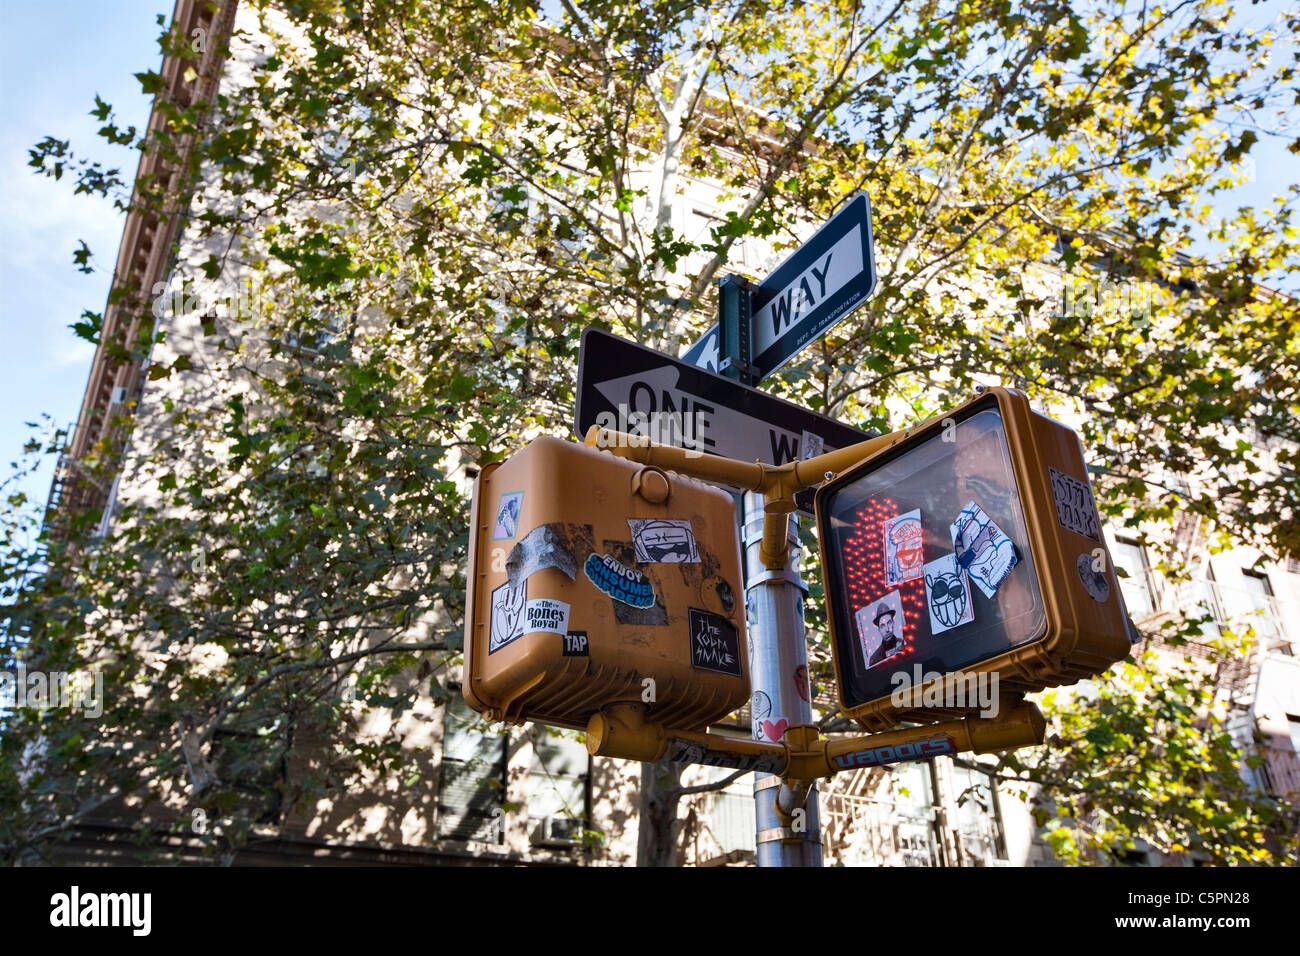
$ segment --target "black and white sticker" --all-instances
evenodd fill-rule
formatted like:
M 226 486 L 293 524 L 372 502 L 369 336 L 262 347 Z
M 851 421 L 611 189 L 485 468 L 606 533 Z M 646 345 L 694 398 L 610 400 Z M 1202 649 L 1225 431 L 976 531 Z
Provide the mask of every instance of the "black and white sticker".
M 1098 559 L 1088 553 L 1080 553 L 1076 562 L 1076 570 L 1086 592 L 1098 603 L 1104 603 L 1109 600 L 1110 592 L 1109 582 L 1105 571 L 1098 568 Z
M 544 632 L 562 634 L 567 634 L 570 606 L 566 603 L 552 599 L 537 599 L 527 601 L 525 611 L 525 633 Z
M 1066 528 L 1078 534 L 1100 541 L 1101 535 L 1095 502 L 1089 485 L 1061 472 L 1049 466 L 1049 474 L 1059 521 Z
M 739 651 L 738 628 L 725 618 L 700 609 L 689 608 L 691 663 L 693 667 L 741 677 L 741 666 Z
M 589 657 L 589 652 L 588 636 L 586 631 L 569 631 L 563 636 L 562 653 L 563 657 Z
M 697 543 L 689 519 L 628 519 L 638 563 L 698 563 L 700 559 Z
M 517 639 L 525 633 L 525 613 L 527 583 L 525 579 L 516 587 L 507 583 L 500 586 L 492 592 L 489 640 L 489 653 L 493 653 Z

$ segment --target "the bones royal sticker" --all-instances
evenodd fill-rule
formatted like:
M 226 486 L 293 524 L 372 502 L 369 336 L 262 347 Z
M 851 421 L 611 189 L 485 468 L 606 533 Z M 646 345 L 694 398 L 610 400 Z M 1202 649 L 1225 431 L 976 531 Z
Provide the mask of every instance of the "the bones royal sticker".
M 551 599 L 536 599 L 525 602 L 525 633 L 544 632 L 566 635 L 568 624 L 570 606 L 566 603 Z
M 1089 485 L 1048 466 L 1049 474 L 1059 522 L 1067 529 L 1097 541 L 1101 540 L 1099 522 L 1095 502 Z
M 689 520 L 675 519 L 628 519 L 638 560 L 642 563 L 698 563 L 700 559 L 697 543 Z
M 738 629 L 731 622 L 722 617 L 700 609 L 689 608 L 691 663 L 694 667 L 737 676 L 742 674 L 739 653 Z
M 489 640 L 489 655 L 517 639 L 525 633 L 524 614 L 526 600 L 527 582 L 522 580 L 516 588 L 508 583 L 501 585 L 492 592 Z
M 608 554 L 598 555 L 593 552 L 584 563 L 584 573 L 598 589 L 612 598 L 634 607 L 648 608 L 656 604 L 653 586 L 644 573 L 634 568 L 628 568 Z
M 888 588 L 920 578 L 923 572 L 923 538 L 920 509 L 888 519 L 884 525 L 885 569 L 885 583 Z
M 950 528 L 956 560 L 986 597 L 993 598 L 998 588 L 1018 562 L 1018 556 L 1011 540 L 975 501 L 970 500 Z
M 493 532 L 493 540 L 512 539 L 516 536 L 524 491 L 503 493 L 500 497 Z
M 930 614 L 931 634 L 938 634 L 974 620 L 974 609 L 970 597 L 968 575 L 958 567 L 955 555 L 947 554 L 925 565 L 926 599 Z
M 878 766 L 906 761 L 927 759 L 938 755 L 956 753 L 955 741 L 950 736 L 940 736 L 935 738 L 891 746 L 872 748 L 847 754 L 837 754 L 832 758 L 836 765 L 843 769 Z

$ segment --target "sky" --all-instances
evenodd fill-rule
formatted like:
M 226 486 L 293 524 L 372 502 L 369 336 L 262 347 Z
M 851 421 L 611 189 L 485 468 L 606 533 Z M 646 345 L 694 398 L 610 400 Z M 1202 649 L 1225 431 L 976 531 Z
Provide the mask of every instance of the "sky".
M 145 126 L 151 102 L 132 73 L 159 68 L 157 13 L 172 14 L 170 0 L 112 0 L 106 3 L 39 0 L 4 0 L 0 5 L 0 208 L 3 212 L 0 240 L 0 386 L 0 482 L 9 476 L 8 463 L 16 458 L 31 431 L 23 424 L 47 413 L 65 427 L 77 417 L 94 349 L 68 329 L 84 310 L 103 311 L 125 218 L 106 200 L 75 194 L 66 174 L 62 182 L 44 178 L 27 166 L 29 148 L 47 136 L 71 140 L 74 147 L 123 170 L 127 182 L 133 181 L 139 153 L 124 147 L 110 147 L 94 134 L 101 124 L 88 115 L 96 92 L 114 107 L 121 125 Z M 74 269 L 72 256 L 82 238 L 90 248 L 97 271 L 87 276 Z M 51 477 L 49 468 L 22 488 L 43 503 Z
M 49 414 L 62 427 L 76 420 L 94 349 L 67 328 L 86 310 L 103 312 L 124 219 L 110 201 L 75 194 L 66 176 L 62 182 L 38 177 L 27 165 L 29 148 L 48 135 L 71 140 L 74 148 L 122 169 L 128 182 L 133 179 L 139 154 L 125 147 L 110 147 L 94 134 L 100 124 L 88 115 L 96 93 L 113 105 L 120 126 L 146 124 L 150 104 L 133 73 L 160 67 L 157 14 L 171 15 L 170 0 L 80 0 L 0 0 L 0 209 L 5 213 L 0 233 L 0 330 L 5 344 L 0 361 L 0 482 L 31 431 L 23 424 Z M 1215 202 L 1224 215 L 1242 204 L 1264 205 L 1300 177 L 1300 159 L 1285 150 L 1286 139 L 1263 137 L 1253 151 L 1256 174 L 1241 190 Z M 1286 4 L 1275 0 L 1255 6 L 1242 4 L 1240 16 L 1258 24 L 1270 21 Z M 72 257 L 81 239 L 91 248 L 97 270 L 88 276 L 75 270 Z M 30 497 L 44 501 L 51 475 L 49 467 L 21 485 Z

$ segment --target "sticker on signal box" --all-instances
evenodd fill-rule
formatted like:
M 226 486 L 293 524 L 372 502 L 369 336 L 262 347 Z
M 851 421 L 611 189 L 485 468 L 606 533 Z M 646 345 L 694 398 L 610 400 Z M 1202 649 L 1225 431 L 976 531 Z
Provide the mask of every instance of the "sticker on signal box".
M 630 527 L 638 562 L 643 563 L 699 563 L 700 559 L 697 543 L 689 519 L 627 519 Z
M 885 568 L 885 586 L 892 587 L 921 578 L 923 573 L 923 537 L 920 508 L 889 519 L 884 523 Z
M 970 500 L 950 527 L 954 550 L 958 564 L 987 598 L 993 598 L 998 588 L 1019 560 L 1013 542 L 975 501 Z
M 544 632 L 563 635 L 567 633 L 570 606 L 566 603 L 551 599 L 535 599 L 527 601 L 525 609 L 525 633 Z

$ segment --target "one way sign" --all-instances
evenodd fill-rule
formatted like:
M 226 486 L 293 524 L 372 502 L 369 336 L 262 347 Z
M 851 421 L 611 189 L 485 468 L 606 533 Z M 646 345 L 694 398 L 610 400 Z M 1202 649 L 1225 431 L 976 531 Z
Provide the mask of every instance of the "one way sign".
M 877 279 L 874 259 L 869 200 L 865 191 L 856 195 L 814 235 L 764 279 L 753 293 L 750 325 L 752 358 L 756 382 L 772 374 L 817 338 L 860 306 L 873 293 Z M 718 329 L 715 325 L 682 356 L 683 361 L 714 371 L 718 370 Z
M 581 341 L 576 423 L 577 436 L 582 439 L 592 424 L 667 444 L 745 461 L 781 464 L 867 440 L 871 435 L 768 394 L 595 329 L 584 330 Z

